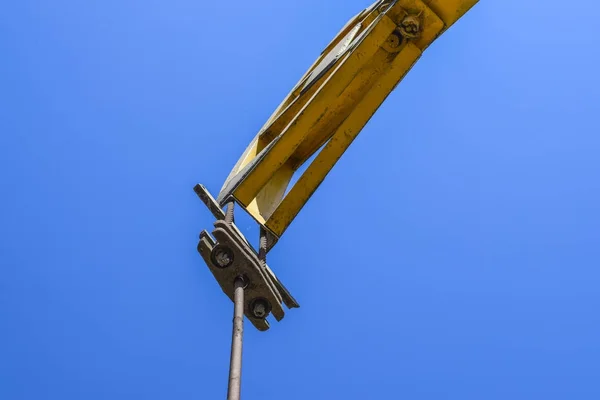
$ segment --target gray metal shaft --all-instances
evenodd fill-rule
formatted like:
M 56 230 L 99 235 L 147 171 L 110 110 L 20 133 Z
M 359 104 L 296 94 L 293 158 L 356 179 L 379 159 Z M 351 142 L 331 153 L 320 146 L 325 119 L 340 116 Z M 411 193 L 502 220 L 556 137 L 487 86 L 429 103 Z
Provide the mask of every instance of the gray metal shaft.
M 234 284 L 234 314 L 231 352 L 229 378 L 228 393 L 227 400 L 240 400 L 241 386 L 242 353 L 243 343 L 244 301 L 244 291 L 245 283 L 241 278 L 237 278 Z

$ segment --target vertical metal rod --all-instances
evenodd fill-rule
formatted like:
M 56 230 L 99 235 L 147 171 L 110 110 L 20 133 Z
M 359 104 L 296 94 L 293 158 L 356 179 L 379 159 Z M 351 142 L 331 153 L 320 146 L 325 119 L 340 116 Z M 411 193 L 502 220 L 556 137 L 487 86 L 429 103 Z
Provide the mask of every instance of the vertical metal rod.
M 225 222 L 226 220 L 226 223 L 230 224 L 234 223 L 234 205 L 235 205 L 234 201 L 232 201 L 227 204 Z
M 243 343 L 244 296 L 245 281 L 241 278 L 236 278 L 234 285 L 234 313 L 232 339 L 229 378 L 228 391 L 227 400 L 240 400 L 241 386 L 242 353 Z

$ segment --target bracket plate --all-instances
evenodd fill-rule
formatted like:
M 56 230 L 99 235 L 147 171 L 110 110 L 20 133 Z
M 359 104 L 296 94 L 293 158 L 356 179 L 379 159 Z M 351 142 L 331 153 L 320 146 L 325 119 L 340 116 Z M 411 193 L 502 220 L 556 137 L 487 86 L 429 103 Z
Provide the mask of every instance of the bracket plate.
M 257 299 L 267 300 L 270 311 L 277 321 L 281 321 L 285 317 L 284 304 L 290 309 L 299 307 L 297 302 L 268 266 L 261 263 L 256 252 L 236 226 L 232 223 L 227 223 L 222 218 L 213 223 L 215 228 L 211 235 L 206 230 L 201 233 L 198 248 L 199 252 L 223 291 L 233 302 L 234 296 L 234 281 L 239 277 L 243 277 L 247 285 L 245 289 L 245 295 L 244 314 L 259 331 L 267 331 L 270 326 L 266 318 L 258 318 L 253 315 L 251 307 Z M 220 208 L 212 206 L 213 199 L 203 186 L 197 184 L 195 191 L 207 206 L 215 217 L 225 216 Z M 215 248 L 226 249 L 232 261 L 227 267 L 223 268 L 216 264 L 213 255 Z

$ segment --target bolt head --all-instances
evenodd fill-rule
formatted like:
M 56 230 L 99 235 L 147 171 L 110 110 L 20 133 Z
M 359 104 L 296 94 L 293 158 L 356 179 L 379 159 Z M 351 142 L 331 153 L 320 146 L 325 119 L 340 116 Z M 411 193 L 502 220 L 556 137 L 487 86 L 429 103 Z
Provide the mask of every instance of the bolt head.
M 212 260 L 216 267 L 224 269 L 227 268 L 233 264 L 234 258 L 232 251 L 228 247 L 222 246 L 217 246 L 213 249 L 212 256 Z
M 252 303 L 251 310 L 252 314 L 255 318 L 260 319 L 264 319 L 269 315 L 270 311 L 270 305 L 267 300 L 261 299 L 257 299 Z
M 416 37 L 419 33 L 421 28 L 421 23 L 419 17 L 414 15 L 410 15 L 405 17 L 400 26 L 404 32 L 412 37 Z
M 390 48 L 395 48 L 399 47 L 401 43 L 401 39 L 397 35 L 393 34 L 389 36 L 387 40 L 387 43 Z

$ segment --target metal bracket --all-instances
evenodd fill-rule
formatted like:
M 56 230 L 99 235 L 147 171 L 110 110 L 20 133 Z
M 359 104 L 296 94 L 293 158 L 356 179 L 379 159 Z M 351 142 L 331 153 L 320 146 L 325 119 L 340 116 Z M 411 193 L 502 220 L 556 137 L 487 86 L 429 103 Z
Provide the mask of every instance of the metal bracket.
M 201 233 L 198 248 L 199 252 L 223 291 L 234 302 L 234 281 L 241 277 L 245 284 L 245 291 L 244 313 L 250 322 L 260 331 L 267 331 L 270 326 L 266 319 L 269 314 L 273 315 L 278 322 L 285 317 L 284 304 L 290 309 L 300 307 L 296 301 L 267 265 L 262 266 L 257 253 L 235 225 L 224 220 L 225 214 L 202 185 L 196 185 L 195 191 L 207 206 L 215 217 L 221 217 L 214 224 L 215 228 L 211 235 L 206 230 Z
M 214 217 L 218 220 L 225 220 L 225 213 L 221 208 L 218 203 L 206 188 L 202 184 L 197 184 L 194 188 L 195 193 L 197 194 L 200 199 L 207 207 Z

